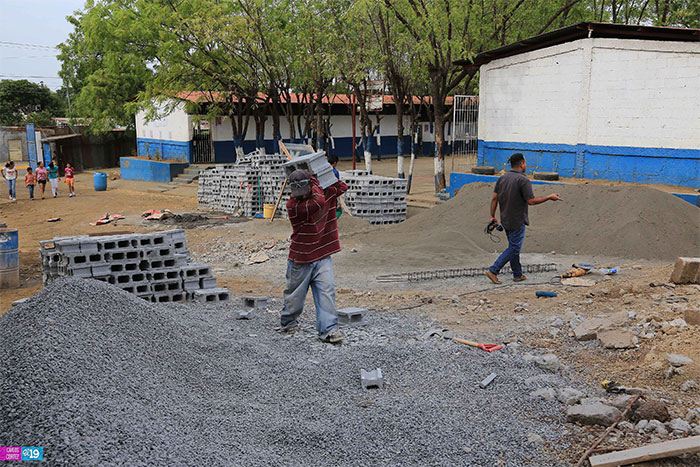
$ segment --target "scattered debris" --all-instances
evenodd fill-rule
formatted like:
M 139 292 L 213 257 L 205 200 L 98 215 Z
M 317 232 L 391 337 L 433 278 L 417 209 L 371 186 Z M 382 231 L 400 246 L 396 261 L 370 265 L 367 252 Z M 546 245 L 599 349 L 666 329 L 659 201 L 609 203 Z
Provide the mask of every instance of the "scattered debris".
M 270 258 L 265 252 L 261 251 L 260 251 L 256 253 L 255 253 L 248 257 L 248 258 L 245 262 L 246 265 L 251 265 L 256 264 L 263 263 L 269 260 Z
M 545 291 L 536 291 L 536 297 L 556 297 L 559 295 L 555 292 Z
M 579 287 L 590 287 L 595 286 L 596 282 L 595 280 L 582 278 L 578 277 L 571 278 L 566 278 L 561 281 L 562 285 L 566 286 Z
M 490 385 L 494 380 L 497 376 L 496 373 L 492 373 L 489 375 L 483 380 L 479 383 L 480 388 L 484 389 Z
M 486 344 L 469 341 L 461 338 L 456 337 L 452 337 L 452 340 L 456 342 L 471 346 L 476 347 L 487 352 L 493 352 L 502 349 L 502 345 L 492 344 Z
M 63 220 L 59 217 L 54 217 L 56 218 L 51 218 L 47 219 L 47 222 L 57 222 Z
M 90 225 L 95 226 L 108 224 L 114 222 L 115 226 L 116 225 L 116 221 L 125 219 L 125 217 L 119 214 L 110 215 L 109 213 L 105 213 L 103 217 L 92 223 L 90 223 Z
M 579 403 L 584 396 L 583 392 L 577 390 L 573 388 L 567 387 L 559 390 L 557 394 L 557 399 L 562 403 L 568 405 L 573 405 Z
M 536 356 L 532 358 L 532 362 L 538 367 L 551 372 L 555 372 L 561 368 L 560 362 L 557 356 L 553 354 L 547 354 L 540 356 Z
M 689 381 L 685 381 L 680 387 L 681 392 L 688 392 L 697 388 L 697 382 L 693 380 L 687 380 Z
M 680 354 L 671 354 L 667 353 L 666 355 L 667 359 L 672 367 L 681 367 L 693 363 L 692 359 L 684 355 Z

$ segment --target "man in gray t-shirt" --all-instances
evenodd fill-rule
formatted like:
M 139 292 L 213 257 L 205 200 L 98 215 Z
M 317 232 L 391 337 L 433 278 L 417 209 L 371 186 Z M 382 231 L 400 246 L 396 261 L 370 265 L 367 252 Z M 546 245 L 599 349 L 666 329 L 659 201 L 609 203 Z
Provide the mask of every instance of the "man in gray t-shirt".
M 490 209 L 490 222 L 499 223 L 495 216 L 496 208 L 500 203 L 501 224 L 505 229 L 509 244 L 507 248 L 487 271 L 486 275 L 496 284 L 502 284 L 497 276 L 506 263 L 510 262 L 515 283 L 527 279 L 522 273 L 522 268 L 520 262 L 520 254 L 525 234 L 525 225 L 529 225 L 528 212 L 528 206 L 540 204 L 549 200 L 560 201 L 560 195 L 555 193 L 544 197 L 535 197 L 533 191 L 531 182 L 524 173 L 527 167 L 526 160 L 522 154 L 517 153 L 510 156 L 511 171 L 500 177 L 495 186 Z

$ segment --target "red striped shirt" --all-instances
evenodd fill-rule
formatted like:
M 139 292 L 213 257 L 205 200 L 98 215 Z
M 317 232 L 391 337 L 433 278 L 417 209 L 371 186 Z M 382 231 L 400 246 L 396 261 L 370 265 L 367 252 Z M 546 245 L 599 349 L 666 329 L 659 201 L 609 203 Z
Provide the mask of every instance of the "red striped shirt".
M 302 200 L 292 197 L 287 203 L 287 210 L 293 230 L 288 258 L 296 263 L 304 264 L 313 263 L 331 255 L 341 250 L 338 235 L 336 208 L 336 199 L 349 188 L 341 180 L 323 191 L 314 176 L 311 177 L 312 195 L 309 199 Z

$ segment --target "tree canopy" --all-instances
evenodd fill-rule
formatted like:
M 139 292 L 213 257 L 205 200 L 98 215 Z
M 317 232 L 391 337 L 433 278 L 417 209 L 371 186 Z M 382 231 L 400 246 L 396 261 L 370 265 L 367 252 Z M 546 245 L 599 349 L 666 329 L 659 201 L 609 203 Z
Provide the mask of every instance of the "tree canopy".
M 252 118 L 258 142 L 262 144 L 265 121 L 271 115 L 274 138 L 309 138 L 318 147 L 326 147 L 330 125 L 323 97 L 336 93 L 349 95 L 358 106 L 361 134 L 370 136 L 380 117 L 370 118 L 367 96 L 372 93 L 370 83 L 380 80 L 387 83 L 387 92 L 394 95 L 399 115 L 415 116 L 414 96 L 422 98 L 423 108 L 435 124 L 436 190 L 445 186 L 443 151 L 445 123 L 450 110 L 445 102 L 450 96 L 476 89 L 476 71 L 454 66 L 453 62 L 508 43 L 582 21 L 592 21 L 671 26 L 698 27 L 700 23 L 700 2 L 689 0 L 236 0 L 88 0 L 83 10 L 68 18 L 76 29 L 61 47 L 63 84 L 72 98 L 72 116 L 93 118 L 93 130 L 106 130 L 116 124 L 132 126 L 136 109 L 146 109 L 150 118 L 170 109 L 166 104 L 182 93 L 197 91 L 198 101 L 187 109 L 208 115 L 230 117 L 235 143 L 240 146 Z M 281 118 L 287 118 L 290 134 L 280 135 Z M 300 106 L 292 108 L 289 98 L 292 92 L 299 96 Z M 413 128 L 403 129 L 403 118 L 399 118 L 397 134 L 411 133 Z M 365 138 L 365 153 L 371 157 L 371 141 Z M 400 137 L 396 154 L 405 154 Z
M 65 104 L 62 98 L 42 83 L 38 84 L 25 80 L 1 80 L 0 85 L 0 124 L 8 126 L 19 125 L 26 123 L 35 123 L 42 126 L 53 125 L 52 118 L 65 115 Z

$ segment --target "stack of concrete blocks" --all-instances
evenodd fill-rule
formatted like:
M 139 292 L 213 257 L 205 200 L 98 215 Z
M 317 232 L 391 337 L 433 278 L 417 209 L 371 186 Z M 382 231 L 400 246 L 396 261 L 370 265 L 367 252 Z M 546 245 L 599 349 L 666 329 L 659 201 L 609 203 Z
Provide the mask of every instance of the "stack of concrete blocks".
M 275 204 L 282 188 L 285 177 L 283 165 L 286 161 L 286 156 L 279 154 L 266 154 L 256 151 L 241 158 L 235 165 L 222 165 L 207 169 L 200 173 L 198 193 L 199 208 L 218 210 L 231 213 L 236 212 L 240 209 L 242 215 L 249 217 L 263 212 L 263 204 Z M 279 217 L 286 217 L 286 202 L 291 194 L 288 186 L 284 192 L 276 214 Z M 246 196 L 249 185 L 251 189 Z
M 329 163 L 324 151 L 314 153 L 295 158 L 284 164 L 284 167 L 287 177 L 294 171 L 300 169 L 305 170 L 314 175 L 323 189 L 333 185 L 338 181 L 335 175 L 332 167 Z
M 354 170 L 341 172 L 341 178 L 348 186 L 348 190 L 343 197 L 352 215 L 366 220 L 371 224 L 379 225 L 399 223 L 405 221 L 407 210 L 406 192 L 408 180 L 371 175 L 365 171 Z
M 68 276 L 97 279 L 107 282 L 151 302 L 180 302 L 188 300 L 203 301 L 225 301 L 231 299 L 228 290 L 216 288 L 216 279 L 207 265 L 191 263 L 184 230 L 176 229 L 146 234 L 129 234 L 109 236 L 89 236 L 57 237 L 52 240 L 39 242 L 44 284 L 60 277 Z

